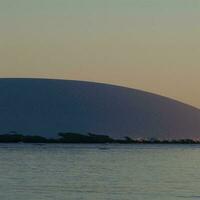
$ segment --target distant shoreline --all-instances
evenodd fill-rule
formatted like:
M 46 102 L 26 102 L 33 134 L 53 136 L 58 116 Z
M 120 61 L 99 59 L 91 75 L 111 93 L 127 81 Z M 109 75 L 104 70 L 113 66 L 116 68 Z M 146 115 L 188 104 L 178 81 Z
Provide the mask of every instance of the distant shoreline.
M 105 135 L 99 135 L 91 133 L 84 134 L 80 133 L 73 133 L 69 132 L 65 133 L 59 133 L 57 138 L 47 138 L 42 136 L 34 135 L 24 135 L 14 132 L 7 134 L 1 134 L 0 137 L 0 144 L 3 143 L 32 143 L 39 144 L 37 143 L 50 144 L 200 144 L 200 140 L 186 139 L 177 139 L 163 140 L 154 138 L 146 139 L 141 138 L 139 139 L 133 139 L 127 136 L 122 139 L 114 139 L 109 136 Z

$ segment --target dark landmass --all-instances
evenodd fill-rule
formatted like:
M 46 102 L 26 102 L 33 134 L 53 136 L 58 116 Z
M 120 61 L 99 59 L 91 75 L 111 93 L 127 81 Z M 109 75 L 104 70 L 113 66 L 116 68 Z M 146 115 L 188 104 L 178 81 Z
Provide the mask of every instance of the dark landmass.
M 0 133 L 7 133 L 11 130 L 16 130 L 20 133 L 25 133 L 30 136 L 34 134 L 49 138 L 53 138 L 58 137 L 56 133 L 66 131 L 80 133 L 90 132 L 99 134 L 104 133 L 113 138 L 123 138 L 127 136 L 134 138 L 154 138 L 165 139 L 200 138 L 200 109 L 198 109 L 175 100 L 154 94 L 130 88 L 106 84 L 81 81 L 63 80 L 39 79 L 0 78 Z M 31 140 L 27 137 L 22 140 Z M 85 141 L 89 137 L 82 139 Z M 94 140 L 94 136 L 89 138 Z
M 133 139 L 129 137 L 125 137 L 122 139 L 114 139 L 109 136 L 105 135 L 99 135 L 91 133 L 84 134 L 78 133 L 72 133 L 69 132 L 65 133 L 59 133 L 57 138 L 47 138 L 42 136 L 32 135 L 24 135 L 16 133 L 14 133 L 4 134 L 0 135 L 0 143 L 58 143 L 79 144 L 103 144 L 107 143 L 126 144 L 200 144 L 200 140 L 185 139 L 173 140 L 161 140 L 153 138 L 149 139 Z

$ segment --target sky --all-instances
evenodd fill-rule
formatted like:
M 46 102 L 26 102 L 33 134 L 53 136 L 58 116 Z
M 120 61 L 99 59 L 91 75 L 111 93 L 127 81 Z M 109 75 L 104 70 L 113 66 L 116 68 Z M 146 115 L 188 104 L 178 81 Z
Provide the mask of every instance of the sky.
M 83 80 L 108 83 L 131 87 L 167 96 L 200 108 L 200 94 L 199 90 L 200 82 L 200 0 L 16 0 L 0 0 L 0 77 L 32 77 Z

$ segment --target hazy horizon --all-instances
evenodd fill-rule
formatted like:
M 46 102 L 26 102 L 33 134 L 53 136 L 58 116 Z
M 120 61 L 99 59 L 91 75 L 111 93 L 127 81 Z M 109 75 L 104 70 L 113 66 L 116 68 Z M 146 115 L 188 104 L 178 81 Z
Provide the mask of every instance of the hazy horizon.
M 59 0 L 55 1 L 51 0 L 20 0 L 16 1 L 12 0 L 2 0 L 0 3 L 0 22 L 1 26 L 0 47 L 1 58 L 0 61 L 0 77 L 19 77 L 50 78 L 70 80 L 79 80 L 106 83 L 119 85 L 142 90 L 169 97 L 194 106 L 200 108 L 199 78 L 200 70 L 199 66 L 200 62 L 199 58 L 200 52 L 200 41 L 199 37 L 200 33 L 199 23 L 200 13 L 200 2 L 195 0 L 143 0 L 139 1 L 135 0 L 104 0 L 100 1 L 94 0 Z

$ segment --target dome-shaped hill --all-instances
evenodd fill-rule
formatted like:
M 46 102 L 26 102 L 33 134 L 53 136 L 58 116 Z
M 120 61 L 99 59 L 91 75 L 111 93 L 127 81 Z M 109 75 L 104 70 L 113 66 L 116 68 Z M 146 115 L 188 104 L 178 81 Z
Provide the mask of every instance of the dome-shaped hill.
M 36 134 L 50 137 L 54 136 L 59 132 L 91 132 L 99 134 L 107 134 L 115 138 L 129 136 L 134 138 L 143 137 L 172 138 L 196 138 L 200 136 L 200 110 L 193 107 L 168 98 L 145 92 L 128 88 L 104 84 L 79 81 L 73 81 L 41 79 L 0 79 L 0 133 L 6 133 L 10 131 L 15 131 L 25 134 Z

